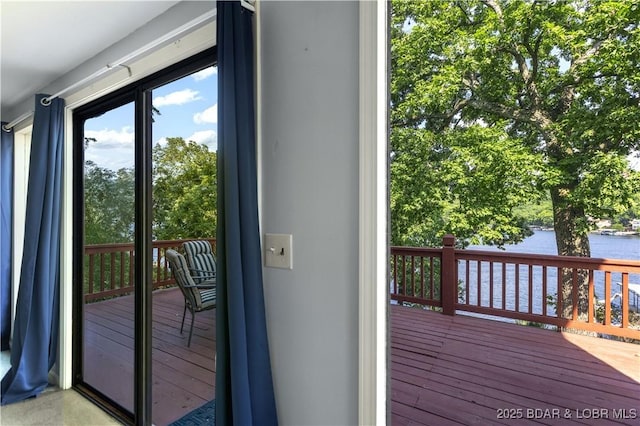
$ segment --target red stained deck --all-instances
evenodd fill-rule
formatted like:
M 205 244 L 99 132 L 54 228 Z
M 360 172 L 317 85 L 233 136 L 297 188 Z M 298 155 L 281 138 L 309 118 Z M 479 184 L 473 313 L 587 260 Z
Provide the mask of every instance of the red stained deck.
M 155 425 L 162 426 L 170 423 L 215 397 L 215 309 L 196 314 L 191 346 L 187 347 L 190 315 L 187 311 L 184 334 L 180 334 L 180 327 L 184 305 L 183 297 L 178 289 L 159 290 L 153 293 L 153 386 L 152 390 L 153 400 L 152 420 Z M 129 409 L 133 409 L 133 345 L 134 341 L 133 312 L 133 296 L 124 296 L 109 300 L 85 305 L 85 381 Z
M 550 331 L 459 315 L 453 317 L 434 312 L 390 306 L 391 425 L 436 425 L 545 424 L 549 425 L 580 424 L 604 425 L 617 424 L 640 425 L 640 345 Z M 184 300 L 176 289 L 153 292 L 153 420 L 155 425 L 167 425 L 215 396 L 215 310 L 197 314 L 192 345 L 187 349 L 188 329 L 182 336 L 179 331 Z M 88 365 L 101 365 L 85 372 L 86 380 L 120 402 L 133 400 L 132 368 L 133 354 L 133 297 L 122 297 L 86 305 L 86 353 Z M 545 413 L 553 417 L 557 412 L 561 418 L 542 418 Z M 616 419 L 612 417 L 625 415 L 630 418 Z M 588 419 L 596 415 L 609 418 Z
M 615 424 L 640 425 L 640 345 L 551 331 L 459 315 L 449 316 L 434 312 L 396 306 L 392 306 L 390 314 L 391 415 L 392 425 L 438 425 L 545 424 L 549 425 L 580 424 L 606 425 Z

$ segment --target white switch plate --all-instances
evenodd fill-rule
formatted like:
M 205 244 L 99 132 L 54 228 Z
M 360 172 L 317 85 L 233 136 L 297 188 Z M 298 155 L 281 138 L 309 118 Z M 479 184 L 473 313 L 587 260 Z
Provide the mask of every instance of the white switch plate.
M 292 269 L 292 234 L 265 234 L 264 244 L 263 247 L 265 254 L 265 266 L 267 267 L 287 269 Z

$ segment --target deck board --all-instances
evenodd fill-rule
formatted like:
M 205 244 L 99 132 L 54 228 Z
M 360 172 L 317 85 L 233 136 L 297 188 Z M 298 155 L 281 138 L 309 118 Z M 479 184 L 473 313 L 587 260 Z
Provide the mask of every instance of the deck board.
M 215 397 L 215 309 L 196 314 L 191 347 L 187 347 L 190 315 L 187 311 L 184 334 L 179 333 L 184 303 L 181 293 L 176 289 L 157 291 L 153 292 L 152 350 L 153 400 L 152 417 L 154 424 L 160 426 L 168 424 Z M 134 337 L 133 296 L 126 296 L 85 305 L 85 336 L 85 381 L 132 411 L 133 397 L 133 351 Z
M 640 345 L 522 326 L 461 315 L 452 316 L 394 305 L 390 309 L 391 416 L 393 423 L 402 425 L 439 424 L 433 416 L 458 424 L 541 424 L 552 425 L 575 424 L 599 425 L 638 424 L 640 417 Z M 497 409 L 522 409 L 524 419 L 497 419 Z M 562 418 L 542 418 L 534 412 L 527 416 L 527 409 L 558 409 Z M 609 418 L 590 419 L 586 417 L 596 409 L 605 409 Z M 614 418 L 614 410 L 625 409 L 629 419 Z M 571 415 L 570 419 L 564 418 L 566 413 Z

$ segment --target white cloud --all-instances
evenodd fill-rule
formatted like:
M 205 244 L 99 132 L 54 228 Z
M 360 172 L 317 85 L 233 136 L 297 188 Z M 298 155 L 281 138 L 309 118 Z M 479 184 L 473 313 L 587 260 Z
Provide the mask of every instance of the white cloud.
M 103 146 L 106 144 L 132 144 L 134 140 L 134 129 L 130 126 L 126 126 L 118 130 L 109 129 L 97 130 L 86 130 L 84 136 L 87 138 L 92 138 L 96 140 L 97 145 L 94 143 L 89 143 L 89 148 L 97 146 L 98 145 Z
M 213 75 L 217 74 L 217 67 L 209 67 L 192 75 L 193 79 L 196 81 L 201 81 Z
M 202 112 L 195 113 L 193 117 L 193 121 L 197 124 L 217 123 L 217 119 L 218 109 L 217 104 L 216 104 Z
M 211 151 L 217 151 L 217 132 L 213 130 L 206 130 L 202 131 L 198 131 L 194 133 L 189 137 L 186 140 L 195 142 L 201 144 L 207 145 Z
M 162 138 L 158 139 L 154 145 L 154 148 L 156 145 L 160 145 L 162 147 L 166 146 L 167 142 L 167 137 L 160 137 Z
M 203 99 L 203 98 L 199 96 L 199 92 L 189 89 L 185 89 L 183 90 L 174 92 L 169 94 L 165 96 L 160 96 L 153 99 L 153 106 L 157 108 L 165 106 L 174 105 L 181 105 L 198 100 Z
M 90 142 L 85 152 L 85 159 L 96 163 L 98 166 L 115 170 L 125 167 L 133 167 L 135 154 L 134 151 L 134 128 L 127 126 L 117 130 L 110 129 L 96 130 L 85 130 L 85 138 L 93 138 L 96 142 Z

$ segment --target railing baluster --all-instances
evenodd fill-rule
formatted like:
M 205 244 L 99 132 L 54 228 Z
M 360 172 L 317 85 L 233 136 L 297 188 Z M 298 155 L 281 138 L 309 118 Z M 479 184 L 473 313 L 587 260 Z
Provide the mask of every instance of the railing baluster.
M 595 306 L 594 301 L 595 297 L 594 272 L 593 270 L 589 270 L 588 295 L 588 323 L 594 323 L 594 314 Z
M 528 313 L 532 313 L 533 312 L 532 308 L 533 302 L 533 265 L 529 263 L 528 268 Z
M 518 263 L 514 264 L 515 270 L 515 311 L 519 313 L 520 289 L 520 265 L 521 264 Z
M 125 276 L 124 272 L 126 263 L 125 262 L 125 253 L 124 251 L 120 251 L 120 272 L 119 289 L 123 288 L 124 284 Z
M 100 291 L 104 293 L 104 282 L 105 280 L 104 276 L 105 264 L 105 258 L 104 260 L 105 253 L 100 253 Z
M 573 268 L 572 277 L 572 319 L 577 321 L 578 317 L 578 289 L 579 285 L 578 276 L 578 272 L 577 268 Z
M 604 294 L 605 312 L 604 325 L 608 325 L 611 324 L 611 305 L 610 301 L 611 295 L 611 271 L 605 271 L 605 296 Z
M 506 310 L 506 264 L 505 262 L 501 262 L 501 306 L 502 310 Z
M 490 300 L 489 307 L 493 309 L 494 301 L 494 263 L 490 261 L 489 265 L 490 271 L 489 281 L 489 285 L 490 297 L 489 295 Z
M 135 273 L 134 275 L 135 267 L 135 251 L 130 249 L 129 254 L 129 280 L 127 288 L 133 289 L 134 288 L 135 278 Z
M 425 299 L 423 298 L 425 298 L 424 283 L 425 285 L 424 274 L 424 257 L 420 255 L 420 286 L 421 292 L 420 290 L 421 298 Z
M 406 296 L 407 294 L 407 287 L 406 266 L 406 255 L 405 255 L 403 256 L 402 257 L 402 272 L 401 270 L 402 278 L 402 286 L 401 286 L 403 294 Z
M 622 278 L 621 282 L 622 286 L 621 292 L 622 290 L 622 319 L 621 324 L 622 328 L 629 328 L 629 299 L 630 295 L 628 287 L 629 281 L 629 277 L 628 273 L 622 273 Z
M 411 281 L 411 296 L 415 296 L 415 256 L 411 256 L 411 275 L 410 273 Z
M 542 315 L 546 317 L 547 315 L 547 267 L 546 265 L 542 267 L 543 274 L 542 277 Z
M 564 273 L 562 267 L 557 267 L 557 296 L 556 301 L 557 317 L 562 319 L 563 315 L 563 300 L 562 281 L 562 277 Z
M 465 302 L 468 306 L 470 303 L 470 263 L 467 259 L 466 263 L 465 280 Z
M 109 275 L 110 283 L 110 290 L 114 290 L 116 288 L 115 285 L 115 280 L 116 276 L 115 271 L 115 253 L 110 253 L 109 258 L 110 256 L 110 271 Z
M 430 286 L 430 291 L 429 295 L 430 299 L 434 299 L 435 297 L 434 284 L 434 257 L 431 256 L 429 259 L 430 259 L 430 272 L 429 276 Z M 440 271 L 440 276 L 442 273 L 442 271 Z M 440 288 L 440 292 L 441 294 L 441 290 Z
M 398 295 L 398 276 L 397 272 L 398 262 L 397 255 L 393 255 L 393 268 L 394 278 L 393 282 L 394 294 Z
M 154 289 L 158 283 L 159 282 L 164 280 L 162 280 L 161 269 L 161 247 L 157 247 L 153 249 L 156 253 L 156 278 L 154 284 Z
M 88 294 L 93 294 L 94 290 L 94 270 L 95 256 L 96 255 L 93 254 L 89 255 L 89 275 L 88 277 L 89 283 L 87 291 Z
M 482 262 L 478 260 L 477 267 L 477 278 L 476 276 L 477 282 L 477 306 L 482 306 L 482 301 L 481 297 L 482 293 L 481 291 L 482 287 L 482 278 L 481 274 L 482 266 Z

